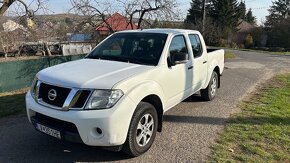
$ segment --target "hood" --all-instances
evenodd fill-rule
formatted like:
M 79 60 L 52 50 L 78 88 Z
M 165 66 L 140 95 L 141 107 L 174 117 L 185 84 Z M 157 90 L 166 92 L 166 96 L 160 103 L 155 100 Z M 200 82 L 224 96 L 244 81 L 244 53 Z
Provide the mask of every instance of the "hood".
M 141 73 L 153 68 L 154 67 L 150 66 L 136 64 L 121 62 L 103 60 L 93 59 L 83 59 L 74 61 L 61 64 L 51 67 L 45 69 L 41 71 L 37 74 L 37 78 L 42 81 L 53 84 L 69 87 L 79 88 L 96 89 L 110 89 L 117 83 L 130 77 Z

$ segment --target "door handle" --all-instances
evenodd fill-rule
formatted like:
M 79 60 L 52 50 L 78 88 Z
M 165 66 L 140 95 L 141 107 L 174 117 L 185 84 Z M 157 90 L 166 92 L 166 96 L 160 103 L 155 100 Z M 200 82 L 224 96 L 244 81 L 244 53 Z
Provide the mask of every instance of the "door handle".
M 188 69 L 189 70 L 193 69 L 193 66 L 189 66 Z
M 206 64 L 207 62 L 208 61 L 204 61 L 203 64 Z

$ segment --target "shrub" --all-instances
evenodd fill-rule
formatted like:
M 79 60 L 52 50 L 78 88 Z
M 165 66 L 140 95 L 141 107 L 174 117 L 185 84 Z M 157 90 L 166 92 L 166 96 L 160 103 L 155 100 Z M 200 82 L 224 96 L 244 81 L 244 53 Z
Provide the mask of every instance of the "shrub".
M 244 44 L 240 44 L 239 43 L 238 48 L 243 49 L 245 48 L 245 45 Z
M 226 45 L 226 40 L 224 39 L 219 39 L 218 42 L 218 46 L 221 47 L 226 47 L 227 43 Z
M 253 47 L 254 42 L 253 41 L 253 37 L 249 34 L 248 34 L 245 39 L 244 44 L 245 44 L 245 48 L 249 48 Z
M 235 49 L 239 48 L 237 44 L 238 43 L 232 42 L 230 43 L 230 47 Z
M 269 48 L 269 51 L 272 52 L 284 52 L 285 50 L 285 48 L 277 47 L 273 47 Z

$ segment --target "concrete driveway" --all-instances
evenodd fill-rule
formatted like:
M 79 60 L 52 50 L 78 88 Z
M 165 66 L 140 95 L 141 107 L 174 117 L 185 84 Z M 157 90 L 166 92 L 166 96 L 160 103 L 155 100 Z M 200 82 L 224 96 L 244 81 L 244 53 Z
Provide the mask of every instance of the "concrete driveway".
M 0 162 L 108 162 L 112 161 L 123 162 L 204 162 L 210 154 L 210 146 L 222 131 L 226 120 L 231 113 L 239 111 L 237 106 L 244 97 L 252 91 L 258 83 L 269 78 L 280 71 L 286 71 L 290 72 L 290 56 L 281 56 L 250 52 L 233 51 L 238 55 L 236 59 L 227 60 L 226 67 L 222 78 L 221 89 L 219 89 L 217 98 L 211 102 L 205 102 L 197 96 L 191 97 L 167 112 L 164 118 L 163 132 L 158 134 L 152 147 L 148 152 L 141 156 L 136 158 L 130 158 L 123 154 L 103 150 L 96 147 L 89 147 L 84 145 L 61 142 L 52 138 L 37 132 L 33 128 L 28 122 L 25 115 L 0 119 Z

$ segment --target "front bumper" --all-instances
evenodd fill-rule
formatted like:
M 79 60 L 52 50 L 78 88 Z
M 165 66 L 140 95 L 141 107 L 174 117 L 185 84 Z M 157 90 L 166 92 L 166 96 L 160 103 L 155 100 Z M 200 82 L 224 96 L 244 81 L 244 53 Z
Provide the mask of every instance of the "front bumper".
M 51 128 L 59 130 L 62 134 L 65 141 L 66 140 L 77 142 L 82 142 L 87 145 L 94 146 L 116 146 L 124 144 L 127 136 L 128 129 L 130 124 L 131 118 L 137 105 L 127 96 L 123 96 L 120 100 L 114 107 L 110 109 L 100 110 L 71 110 L 67 111 L 55 110 L 44 106 L 39 104 L 34 100 L 29 91 L 26 95 L 26 108 L 29 121 L 33 124 L 39 123 Z M 69 130 L 58 123 L 51 123 L 55 120 L 65 123 L 70 123 L 76 127 L 76 130 Z M 37 118 L 37 115 L 44 115 L 49 120 L 44 121 Z M 97 128 L 101 128 L 102 132 L 100 135 L 97 131 Z
M 36 113 L 36 115 L 30 118 L 31 120 L 31 122 L 35 128 L 35 129 L 39 131 L 39 129 L 37 129 L 37 124 L 39 124 L 51 128 L 49 129 L 53 129 L 59 131 L 61 136 L 61 140 L 62 140 L 79 143 L 83 143 L 83 142 L 80 137 L 76 127 L 71 123 L 66 122 L 52 118 Z M 64 125 L 66 124 L 71 124 L 69 125 Z

